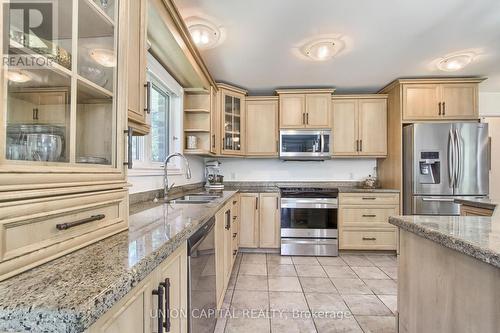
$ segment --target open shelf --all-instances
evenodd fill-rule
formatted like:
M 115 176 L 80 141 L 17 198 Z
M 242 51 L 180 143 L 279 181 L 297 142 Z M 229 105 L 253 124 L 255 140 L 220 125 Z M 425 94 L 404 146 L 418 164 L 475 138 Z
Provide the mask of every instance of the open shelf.
M 190 108 L 188 109 L 184 109 L 184 112 L 189 113 L 194 113 L 192 114 L 201 113 L 210 113 L 210 111 L 209 109 L 197 108 Z

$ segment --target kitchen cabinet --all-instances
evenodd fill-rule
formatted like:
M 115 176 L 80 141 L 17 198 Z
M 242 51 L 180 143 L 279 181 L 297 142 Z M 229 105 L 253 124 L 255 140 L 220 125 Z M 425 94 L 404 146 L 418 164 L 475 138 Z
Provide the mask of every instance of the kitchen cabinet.
M 220 94 L 221 118 L 221 136 L 222 140 L 221 155 L 245 155 L 245 142 L 246 138 L 245 131 L 245 114 L 246 110 L 245 105 L 245 101 L 246 91 L 226 84 L 218 84 Z
M 3 83 L 0 89 L 0 120 L 5 129 L 0 136 L 0 211 L 11 212 L 0 221 L 0 279 L 14 275 L 128 228 L 128 197 L 125 168 L 127 115 L 127 80 L 116 79 L 127 74 L 127 31 L 128 5 L 126 1 L 112 2 L 103 7 L 96 0 L 60 1 L 54 19 L 59 21 L 53 36 L 59 36 L 50 41 L 50 50 L 31 49 L 17 29 L 16 15 L 11 15 L 11 26 L 3 24 L 10 43 L 0 43 L 1 47 L 10 44 L 9 50 L 3 50 L 5 56 L 30 57 L 36 52 L 39 66 L 21 69 L 7 68 L 0 64 Z M 36 31 L 30 31 L 30 39 L 36 39 Z
M 239 236 L 240 214 L 240 203 L 239 194 L 237 194 L 233 197 L 232 204 L 232 220 L 231 227 L 232 241 L 231 239 L 232 247 L 232 264 L 234 265 L 235 260 L 237 255 L 239 251 Z
M 225 265 L 225 231 L 224 233 L 226 207 L 224 207 L 216 213 L 215 218 L 215 261 L 216 269 L 215 267 L 216 281 L 216 292 L 217 308 L 219 309 L 221 304 L 222 304 L 225 291 L 225 271 L 224 273 Z
M 387 101 L 385 95 L 352 95 L 340 96 L 334 96 L 332 101 L 333 109 L 333 156 L 344 157 L 383 157 L 387 155 Z
M 273 157 L 278 156 L 279 133 L 278 114 L 278 97 L 247 97 L 246 102 L 246 156 Z
M 395 193 L 341 193 L 339 197 L 339 210 L 338 217 L 339 227 L 339 249 L 344 250 L 396 250 L 396 228 L 388 222 L 389 217 L 399 215 L 399 194 Z
M 493 215 L 494 211 L 494 210 L 484 208 L 480 208 L 466 205 L 461 203 L 460 208 L 460 215 L 463 216 L 484 216 L 489 217 Z
M 309 128 L 319 129 L 324 128 L 330 128 L 331 98 L 334 89 L 287 89 L 276 91 L 279 96 L 279 104 L 280 128 L 286 129 Z
M 279 193 L 242 193 L 240 196 L 240 247 L 247 248 L 280 248 L 280 216 Z
M 181 333 L 188 333 L 187 317 L 181 314 L 187 312 L 188 281 L 187 276 L 187 247 L 185 243 L 176 250 L 161 264 L 120 300 L 85 332 L 92 333 L 151 333 L 159 331 L 158 327 L 161 323 L 164 332 Z
M 461 120 L 478 119 L 478 82 L 464 82 L 464 83 L 449 81 L 439 81 L 431 83 L 404 83 L 402 91 L 403 97 L 403 121 L 424 120 Z
M 133 1 L 128 1 L 129 8 L 128 15 L 128 44 L 127 53 L 129 66 L 127 66 L 128 102 L 128 124 L 133 130 L 133 135 L 147 135 L 150 131 L 150 126 L 147 122 L 147 114 L 151 111 L 148 106 L 149 102 L 150 83 L 146 82 L 147 50 L 147 0 L 137 0 Z

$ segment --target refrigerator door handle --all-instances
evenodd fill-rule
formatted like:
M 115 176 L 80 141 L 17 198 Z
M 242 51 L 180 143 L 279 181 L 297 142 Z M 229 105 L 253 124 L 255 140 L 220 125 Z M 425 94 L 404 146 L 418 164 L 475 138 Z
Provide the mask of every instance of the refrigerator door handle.
M 459 188 L 458 187 L 460 183 L 460 177 L 463 167 L 462 162 L 463 164 L 462 157 L 462 147 L 460 137 L 457 129 L 455 129 L 455 136 L 456 154 L 455 159 L 456 157 L 455 168 L 456 168 L 455 173 L 455 182 L 454 180 L 455 187 Z
M 454 188 L 454 179 L 455 171 L 454 173 L 455 168 L 454 161 L 454 151 L 455 147 L 454 138 L 453 134 L 452 129 L 450 129 L 448 139 L 448 178 L 450 183 L 450 187 Z
M 427 202 L 454 202 L 455 199 L 453 198 L 424 198 L 426 197 L 422 198 L 422 201 Z

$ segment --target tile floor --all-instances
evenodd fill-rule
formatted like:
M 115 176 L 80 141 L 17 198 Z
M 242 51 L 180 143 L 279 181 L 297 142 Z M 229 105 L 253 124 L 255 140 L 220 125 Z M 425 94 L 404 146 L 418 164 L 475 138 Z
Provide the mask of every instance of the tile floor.
M 341 332 L 388 333 L 395 332 L 395 320 L 397 285 L 397 268 L 396 257 L 391 255 L 380 255 L 342 254 L 338 257 L 288 257 L 275 254 L 263 254 L 245 253 L 237 257 L 223 307 L 223 312 L 226 316 L 217 322 L 216 333 L 258 333 L 262 332 L 281 333 L 330 333 Z

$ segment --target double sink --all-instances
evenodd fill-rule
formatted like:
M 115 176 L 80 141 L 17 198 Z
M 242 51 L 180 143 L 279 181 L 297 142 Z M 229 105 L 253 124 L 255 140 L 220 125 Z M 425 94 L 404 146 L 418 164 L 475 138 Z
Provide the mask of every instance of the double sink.
M 196 193 L 187 195 L 171 200 L 167 201 L 170 203 L 177 204 L 204 204 L 209 203 L 221 197 L 218 195 L 212 194 L 208 194 L 205 192 L 201 192 L 203 193 Z

